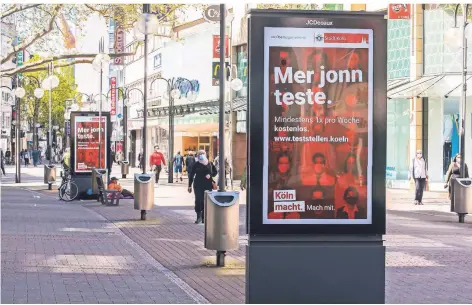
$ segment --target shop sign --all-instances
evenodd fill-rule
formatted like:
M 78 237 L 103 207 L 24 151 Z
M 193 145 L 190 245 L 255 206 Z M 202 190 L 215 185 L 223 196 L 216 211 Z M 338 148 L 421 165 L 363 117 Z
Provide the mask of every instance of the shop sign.
M 410 11 L 411 5 L 412 4 L 389 4 L 388 13 L 388 17 L 390 20 L 394 20 L 403 19 L 403 20 L 410 19 L 411 9 Z
M 203 14 L 203 18 L 208 22 L 210 22 L 215 23 L 220 21 L 220 5 L 210 5 L 204 10 Z M 226 12 L 225 12 L 226 14 L 228 13 Z
M 115 40 L 114 49 L 115 53 L 123 53 L 125 48 L 125 34 L 124 30 L 120 27 L 116 27 L 115 34 Z M 121 56 L 119 57 L 115 57 L 114 60 L 114 65 L 123 65 L 124 63 L 124 58 L 125 57 Z
M 215 86 L 219 86 L 219 81 L 221 70 L 221 66 L 219 61 L 215 61 L 213 62 L 212 63 L 212 85 Z M 226 70 L 229 75 L 229 70 L 230 64 L 228 60 L 226 63 L 225 61 L 226 69 Z
M 220 57 L 220 36 L 218 35 L 213 35 L 213 59 L 219 59 Z M 226 34 L 225 39 L 225 58 L 228 58 L 229 56 L 229 38 Z
M 111 106 L 110 114 L 111 116 L 115 116 L 116 114 L 116 77 L 111 77 L 110 80 Z

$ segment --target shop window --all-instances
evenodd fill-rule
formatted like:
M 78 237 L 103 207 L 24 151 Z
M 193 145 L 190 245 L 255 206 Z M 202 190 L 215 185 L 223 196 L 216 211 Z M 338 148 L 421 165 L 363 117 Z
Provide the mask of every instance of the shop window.
M 237 113 L 236 128 L 236 132 L 239 133 L 246 133 L 246 111 L 238 111 Z
M 410 101 L 407 99 L 393 99 L 387 101 L 387 140 L 387 154 L 386 177 L 387 180 L 407 180 L 410 160 L 409 144 L 410 140 Z

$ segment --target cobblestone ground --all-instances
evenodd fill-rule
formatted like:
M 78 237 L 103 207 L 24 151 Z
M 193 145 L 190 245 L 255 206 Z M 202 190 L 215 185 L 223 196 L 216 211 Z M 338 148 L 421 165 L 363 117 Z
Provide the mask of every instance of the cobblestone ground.
M 52 197 L 23 189 L 17 188 L 2 187 L 1 202 L 2 255 L 1 260 L 2 266 L 1 303 L 185 303 L 206 302 L 203 298 L 165 268 L 154 260 L 112 224 L 102 217 L 77 203 L 62 203 Z

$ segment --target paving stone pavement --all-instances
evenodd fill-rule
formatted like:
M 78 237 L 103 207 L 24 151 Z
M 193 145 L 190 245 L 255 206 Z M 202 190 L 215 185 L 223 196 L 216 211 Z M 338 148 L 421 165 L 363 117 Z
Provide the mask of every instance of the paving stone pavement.
M 469 261 L 472 257 L 472 216 L 467 216 L 465 224 L 457 224 L 457 215 L 447 212 L 448 202 L 444 194 L 430 192 L 425 194 L 425 206 L 414 206 L 411 202 L 411 194 L 407 191 L 396 190 L 388 192 L 387 201 L 387 232 L 385 243 L 387 247 L 386 303 L 472 303 L 472 290 L 469 283 L 472 276 L 472 265 Z M 186 192 L 185 183 L 170 185 L 164 183 L 155 189 L 156 206 L 148 215 L 148 220 L 144 222 L 139 220 L 139 211 L 133 210 L 133 202 L 129 200 L 122 200 L 119 207 L 105 207 L 92 201 L 82 202 L 80 204 L 102 215 L 116 225 L 124 233 L 157 261 L 200 294 L 211 303 L 244 303 L 245 283 L 245 247 L 247 243 L 245 232 L 245 207 L 243 199 L 240 210 L 240 250 L 228 252 L 226 268 L 215 268 L 215 252 L 204 249 L 203 242 L 204 226 L 194 224 L 193 195 Z M 122 181 L 125 187 L 132 189 L 132 181 Z M 245 193 L 240 195 L 244 199 Z
M 466 224 L 458 224 L 455 214 L 432 210 L 431 206 L 438 204 L 443 205 L 447 204 L 442 195 L 432 195 L 424 202 L 427 208 L 408 211 L 390 209 L 387 214 L 388 233 L 385 237 L 387 249 L 386 286 L 386 303 L 472 303 L 472 289 L 469 283 L 472 276 L 472 222 L 469 217 Z M 168 189 L 157 187 L 159 200 L 145 222 L 139 221 L 139 212 L 133 210 L 132 201 L 125 201 L 118 207 L 103 207 L 94 203 L 84 203 L 87 207 L 103 215 L 114 223 L 127 235 L 134 240 L 157 260 L 171 270 L 212 303 L 244 303 L 245 283 L 245 247 L 247 243 L 245 232 L 245 204 L 241 205 L 240 214 L 240 247 L 238 251 L 229 251 L 227 258 L 227 268 L 215 268 L 215 252 L 204 249 L 203 242 L 204 226 L 193 224 L 194 214 L 191 197 L 176 185 L 171 193 L 167 193 Z M 389 198 L 392 202 L 391 207 L 407 204 L 403 201 L 409 196 L 403 193 Z
M 7 187 L 2 186 L 1 201 L 1 239 L 1 261 L 2 265 L 1 303 L 184 303 L 206 302 L 207 301 L 167 269 L 154 260 L 112 224 L 99 215 L 77 203 L 62 203 L 53 197 L 24 189 Z

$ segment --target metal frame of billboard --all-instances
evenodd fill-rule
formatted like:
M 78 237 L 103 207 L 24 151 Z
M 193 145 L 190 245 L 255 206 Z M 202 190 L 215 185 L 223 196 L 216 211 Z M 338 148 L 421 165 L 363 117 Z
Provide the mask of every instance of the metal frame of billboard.
M 70 162 L 71 166 L 71 173 L 74 175 L 82 175 L 84 176 L 91 175 L 91 171 L 83 172 L 75 172 L 75 164 L 76 158 L 75 154 L 76 144 L 76 138 L 72 135 L 75 135 L 76 121 L 76 117 L 78 116 L 99 117 L 99 112 L 88 112 L 79 111 L 75 112 L 71 112 L 70 119 L 70 144 L 71 158 Z M 110 114 L 109 112 L 102 112 L 101 115 L 102 117 L 106 118 L 106 126 L 107 130 L 105 147 L 106 151 L 106 158 L 108 162 L 105 165 L 106 168 L 108 168 L 109 161 L 111 157 L 111 140 L 112 132 Z
M 248 110 L 247 114 L 248 130 L 248 189 L 247 228 L 249 235 L 277 235 L 281 234 L 292 235 L 327 234 L 385 234 L 386 223 L 385 180 L 386 153 L 387 83 L 386 65 L 387 61 L 386 43 L 387 35 L 387 25 L 384 13 L 372 12 L 349 12 L 327 11 L 308 12 L 291 10 L 251 10 L 248 19 L 249 36 L 248 47 L 249 84 L 248 89 Z M 264 131 L 267 127 L 261 117 L 261 113 L 265 113 L 267 105 L 264 105 L 264 76 L 266 72 L 264 65 L 264 34 L 265 28 L 316 28 L 369 29 L 373 31 L 374 54 L 373 59 L 373 97 L 372 133 L 372 148 L 369 147 L 372 158 L 371 169 L 372 175 L 371 180 L 372 184 L 370 194 L 372 205 L 372 224 L 263 224 L 263 179 L 264 171 L 268 164 L 264 164 Z

